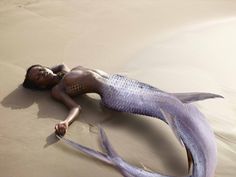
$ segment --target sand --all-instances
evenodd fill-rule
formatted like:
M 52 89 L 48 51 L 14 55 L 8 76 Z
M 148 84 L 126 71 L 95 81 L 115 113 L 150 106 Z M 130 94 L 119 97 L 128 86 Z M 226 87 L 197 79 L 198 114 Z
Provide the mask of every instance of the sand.
M 65 118 L 67 110 L 63 105 L 51 99 L 49 92 L 41 92 L 26 90 L 21 85 L 24 78 L 26 68 L 37 63 L 49 66 L 65 62 L 69 67 L 81 65 L 91 68 L 98 68 L 110 73 L 119 73 L 151 84 L 161 89 L 172 92 L 198 91 L 213 92 L 223 95 L 226 99 L 216 99 L 195 103 L 204 114 L 215 133 L 218 149 L 218 164 L 215 177 L 232 177 L 236 176 L 236 86 L 235 78 L 236 54 L 236 1 L 214 0 L 199 1 L 195 0 L 167 0 L 153 1 L 149 0 L 107 1 L 100 0 L 96 1 L 62 0 L 53 1 L 47 0 L 1 0 L 0 5 L 0 75 L 1 79 L 0 96 L 0 177 L 43 177 L 48 176 L 67 177 L 117 177 L 121 176 L 119 172 L 111 167 L 88 157 L 58 141 L 54 135 L 54 125 Z M 157 119 L 151 119 L 147 117 L 114 112 L 101 107 L 98 95 L 91 94 L 75 98 L 82 107 L 82 112 L 77 119 L 70 127 L 66 137 L 97 150 L 101 150 L 98 139 L 97 124 L 102 125 L 106 131 L 111 142 L 120 155 L 127 161 L 140 167 L 170 175 L 183 176 L 187 174 L 187 159 L 185 151 L 176 140 L 169 127 Z

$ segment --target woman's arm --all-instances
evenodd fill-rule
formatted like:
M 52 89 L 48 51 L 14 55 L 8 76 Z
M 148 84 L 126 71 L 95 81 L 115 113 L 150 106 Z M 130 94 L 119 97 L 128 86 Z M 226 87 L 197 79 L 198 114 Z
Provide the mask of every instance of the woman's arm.
M 69 109 L 70 110 L 69 113 L 64 121 L 62 121 L 55 125 L 55 133 L 56 133 L 62 136 L 66 133 L 67 130 L 69 125 L 72 123 L 75 118 L 79 113 L 81 109 L 80 105 L 79 105 L 68 95 L 62 90 L 62 88 L 61 90 L 59 84 L 52 89 L 52 97 L 59 101 L 60 101 L 66 105 Z
M 55 66 L 54 66 L 50 68 L 54 73 L 57 73 L 63 71 L 68 72 L 71 70 L 64 64 L 60 64 Z

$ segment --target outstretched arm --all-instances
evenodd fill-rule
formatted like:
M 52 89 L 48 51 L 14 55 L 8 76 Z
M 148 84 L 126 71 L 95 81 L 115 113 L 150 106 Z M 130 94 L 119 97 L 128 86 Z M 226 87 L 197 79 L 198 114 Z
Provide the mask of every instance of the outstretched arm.
M 55 133 L 60 135 L 63 136 L 66 132 L 68 128 L 68 126 L 72 123 L 75 118 L 79 113 L 81 109 L 81 107 L 68 95 L 61 89 L 59 85 L 56 85 L 52 90 L 52 97 L 61 102 L 65 104 L 69 109 L 70 110 L 69 113 L 64 121 L 62 121 L 55 125 Z
M 55 74 L 62 71 L 68 72 L 71 70 L 64 64 L 58 64 L 60 65 L 56 65 L 50 68 Z

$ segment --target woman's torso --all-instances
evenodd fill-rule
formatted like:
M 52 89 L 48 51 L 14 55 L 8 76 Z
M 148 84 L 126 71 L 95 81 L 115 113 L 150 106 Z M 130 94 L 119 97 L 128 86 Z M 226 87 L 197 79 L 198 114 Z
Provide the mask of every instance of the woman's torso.
M 61 83 L 65 92 L 70 96 L 74 96 L 93 92 L 98 93 L 101 97 L 102 104 L 106 107 L 117 111 L 148 115 L 153 117 L 160 116 L 159 114 L 157 115 L 156 107 L 157 102 L 153 103 L 154 97 L 158 96 L 160 101 L 161 100 L 165 101 L 166 92 L 160 90 L 152 86 L 127 77 L 116 74 L 112 75 L 107 75 L 105 76 L 96 72 L 96 70 L 92 70 L 82 67 L 76 67 L 63 77 Z
M 100 74 L 95 71 L 97 70 L 92 70 L 79 66 L 77 67 L 72 69 L 69 73 L 65 74 L 60 83 L 62 86 L 66 94 L 70 95 L 71 96 L 81 95 L 82 94 L 94 92 L 97 93 L 99 92 L 100 85 L 101 85 L 104 79 Z

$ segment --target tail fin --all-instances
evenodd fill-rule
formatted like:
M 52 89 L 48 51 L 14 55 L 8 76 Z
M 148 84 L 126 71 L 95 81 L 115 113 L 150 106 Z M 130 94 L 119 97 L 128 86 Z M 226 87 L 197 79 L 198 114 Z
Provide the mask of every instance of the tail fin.
M 171 176 L 161 175 L 163 174 L 149 172 L 137 167 L 131 165 L 125 162 L 115 151 L 112 147 L 103 129 L 101 127 L 100 130 L 100 134 L 102 146 L 107 152 L 107 155 L 89 148 L 74 142 L 63 137 L 58 136 L 56 136 L 67 144 L 77 149 L 85 154 L 86 154 L 102 161 L 109 164 L 114 166 L 115 167 L 121 172 L 124 177 L 169 177 Z
M 93 157 L 93 158 L 101 160 L 101 161 L 111 165 L 117 165 L 111 160 L 115 158 L 114 162 L 115 161 L 118 159 L 114 157 L 119 157 L 112 147 L 108 140 L 108 139 L 103 129 L 101 127 L 100 130 L 100 134 L 102 147 L 106 150 L 108 154 L 107 155 L 84 146 L 80 144 L 74 142 L 66 138 L 56 135 L 58 139 L 62 140 L 62 141 L 76 149 L 80 151 L 89 156 Z M 120 168 L 118 168 L 118 169 L 124 177 L 135 177 L 129 173 L 124 169 Z
M 112 161 L 111 161 L 107 155 L 102 153 L 89 148 L 82 145 L 74 142 L 70 140 L 63 137 L 57 135 L 57 139 L 58 138 L 67 144 L 75 148 L 76 149 L 77 149 L 85 154 L 100 160 L 111 165 L 113 165 Z
M 163 175 L 159 173 L 157 173 L 146 171 L 145 170 L 131 165 L 124 161 L 116 152 L 113 148 L 108 139 L 104 130 L 100 127 L 100 134 L 102 146 L 107 152 L 108 156 L 112 159 L 111 160 L 122 174 L 125 177 L 162 177 L 171 177 L 169 176 Z
M 178 98 L 178 99 L 184 103 L 189 103 L 202 100 L 213 98 L 225 98 L 222 96 L 217 94 L 209 93 L 193 92 L 189 92 L 191 93 L 170 93 L 173 95 Z
M 118 155 L 115 150 L 114 150 L 107 137 L 103 129 L 101 128 L 99 128 L 100 132 L 101 142 L 102 147 L 105 149 L 109 157 L 113 158 L 118 157 Z

